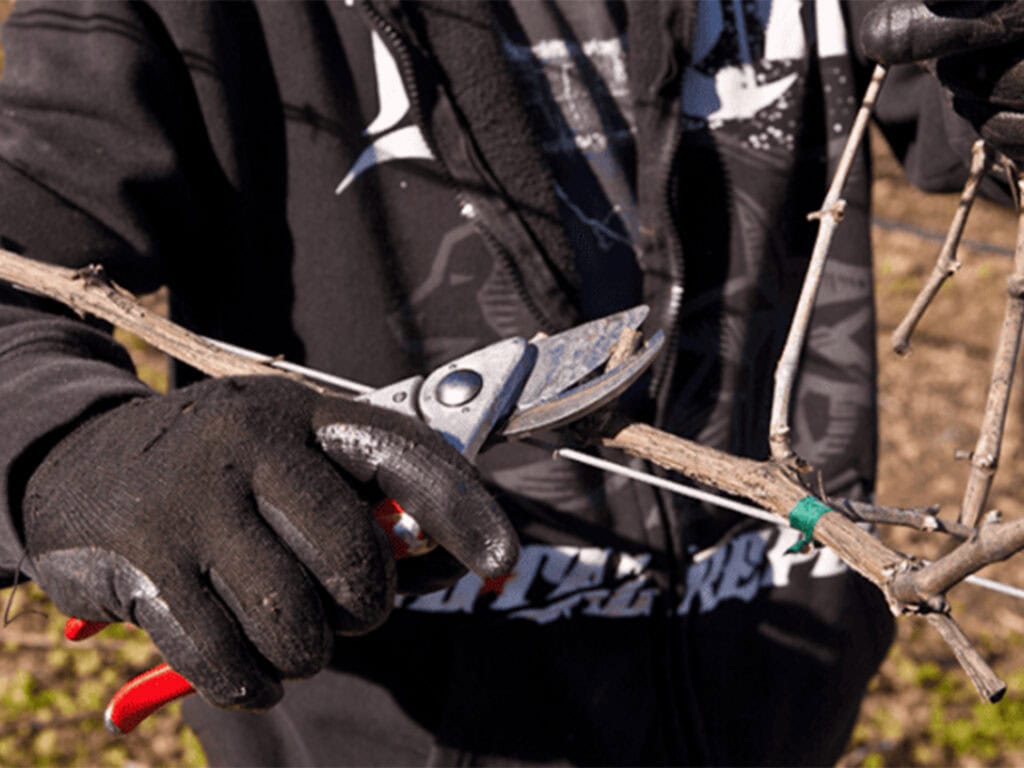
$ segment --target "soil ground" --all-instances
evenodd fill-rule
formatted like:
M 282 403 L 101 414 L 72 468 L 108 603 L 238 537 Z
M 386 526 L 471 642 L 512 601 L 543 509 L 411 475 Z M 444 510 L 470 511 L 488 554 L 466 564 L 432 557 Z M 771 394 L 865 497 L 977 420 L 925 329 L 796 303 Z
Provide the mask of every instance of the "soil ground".
M 880 149 L 876 149 L 875 211 L 889 226 L 875 228 L 881 423 L 880 502 L 893 505 L 941 504 L 945 515 L 955 517 L 968 467 L 954 460 L 954 450 L 973 448 L 985 400 L 994 342 L 1000 326 L 1011 259 L 980 246 L 1012 249 L 1017 219 L 1010 211 L 982 202 L 972 215 L 966 236 L 971 243 L 961 251 L 965 267 L 944 289 L 918 329 L 911 356 L 900 358 L 888 351 L 888 338 L 933 265 L 938 246 L 926 233 L 943 231 L 956 205 L 956 195 L 925 195 L 907 187 L 896 164 Z M 22 587 L 13 595 L 0 637 L 0 765 L 204 765 L 203 753 L 172 707 L 144 724 L 135 734 L 117 741 L 107 736 L 99 719 L 107 696 L 122 681 L 158 660 L 144 635 L 122 628 L 72 648 L 59 637 L 63 618 L 35 589 Z M 964 584 L 950 594 L 956 617 L 1011 688 L 1000 705 L 982 705 L 945 646 L 919 619 L 901 618 L 897 642 L 874 682 L 842 765 L 1024 765 L 1024 615 L 1020 602 Z M 1024 407 L 1018 388 L 1010 409 L 1001 469 L 988 504 L 1012 518 L 1024 514 L 1024 490 L 1020 488 Z M 901 531 L 884 535 L 893 546 L 927 556 L 939 552 L 928 535 Z M 161 359 L 131 339 L 123 339 L 133 348 L 142 376 L 157 387 L 164 379 Z M 1024 585 L 1014 563 L 989 567 L 982 575 Z M 12 591 L 0 592 L 5 604 Z

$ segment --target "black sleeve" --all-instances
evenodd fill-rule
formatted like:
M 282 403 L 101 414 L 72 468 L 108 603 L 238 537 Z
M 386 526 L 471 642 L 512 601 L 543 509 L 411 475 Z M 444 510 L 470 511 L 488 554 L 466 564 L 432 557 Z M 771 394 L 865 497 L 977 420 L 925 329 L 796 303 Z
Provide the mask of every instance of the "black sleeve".
M 168 255 L 194 241 L 201 227 L 201 185 L 188 165 L 185 135 L 195 136 L 198 110 L 186 68 L 154 10 L 140 3 L 36 3 L 19 0 L 3 30 L 5 66 L 0 87 L 0 232 L 5 246 L 34 258 L 73 267 L 101 262 L 116 281 L 139 293 L 151 290 L 166 281 Z M 49 445 L 91 413 L 150 391 L 136 379 L 127 355 L 102 329 L 31 300 L 6 287 L 0 291 L 0 457 L 0 573 L 13 571 L 21 556 L 17 519 L 21 488 Z

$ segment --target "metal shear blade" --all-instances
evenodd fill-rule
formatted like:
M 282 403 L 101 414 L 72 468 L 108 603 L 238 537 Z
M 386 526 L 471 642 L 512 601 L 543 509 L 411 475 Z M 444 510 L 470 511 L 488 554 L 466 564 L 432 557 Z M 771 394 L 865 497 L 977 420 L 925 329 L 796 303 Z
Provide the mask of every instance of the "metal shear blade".
M 625 329 L 638 329 L 650 311 L 646 305 L 639 305 L 630 309 L 576 326 L 558 334 L 530 342 L 537 350 L 537 359 L 517 401 L 517 411 L 520 412 L 559 395 L 605 364 Z
M 636 329 L 648 315 L 648 308 L 642 305 L 530 342 L 518 337 L 506 339 L 463 356 L 439 368 L 425 378 L 416 376 L 363 395 L 358 399 L 418 418 L 440 433 L 471 461 L 485 442 L 495 431 L 502 436 L 522 436 L 528 433 L 560 426 L 595 410 L 618 396 L 644 371 L 659 351 L 664 339 L 660 332 L 639 352 L 611 371 L 584 381 L 607 362 L 625 329 Z
M 664 333 L 659 330 L 647 343 L 644 348 L 613 369 L 597 377 L 525 409 L 516 411 L 503 426 L 500 433 L 505 437 L 522 436 L 545 429 L 552 429 L 567 424 L 599 409 L 620 395 L 641 376 L 660 351 L 664 343 Z

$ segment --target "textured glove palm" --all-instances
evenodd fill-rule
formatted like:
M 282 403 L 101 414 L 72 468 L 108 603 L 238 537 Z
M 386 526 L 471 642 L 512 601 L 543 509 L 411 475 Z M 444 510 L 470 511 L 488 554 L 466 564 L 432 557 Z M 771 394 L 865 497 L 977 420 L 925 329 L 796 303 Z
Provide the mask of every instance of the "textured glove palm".
M 893 0 L 873 9 L 864 19 L 861 29 L 862 44 L 868 56 L 885 64 L 924 62 L 952 94 L 954 110 L 974 126 L 975 130 L 993 146 L 1024 167 L 1024 2 L 926 2 L 922 0 Z
M 61 441 L 29 479 L 23 506 L 23 527 L 33 575 L 62 611 L 85 619 L 132 621 L 148 632 L 168 662 L 212 702 L 221 706 L 267 707 L 281 697 L 280 679 L 309 676 L 322 668 L 331 653 L 333 632 L 366 632 L 385 619 L 394 601 L 397 568 L 388 544 L 359 491 L 368 482 L 415 513 L 424 530 L 468 567 L 488 578 L 511 568 L 518 553 L 515 533 L 468 463 L 438 435 L 414 420 L 362 404 L 320 396 L 304 387 L 277 377 L 211 380 L 167 395 L 134 400 L 90 420 Z

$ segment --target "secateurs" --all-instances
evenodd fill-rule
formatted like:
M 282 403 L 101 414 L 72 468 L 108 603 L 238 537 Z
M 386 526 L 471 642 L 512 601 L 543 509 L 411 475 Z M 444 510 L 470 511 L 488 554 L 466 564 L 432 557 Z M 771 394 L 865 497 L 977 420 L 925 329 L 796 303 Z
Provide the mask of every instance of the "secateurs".
M 555 335 L 527 340 L 520 337 L 507 338 L 449 362 L 425 376 L 412 377 L 360 395 L 357 399 L 419 419 L 441 434 L 471 462 L 488 440 L 512 439 L 563 426 L 597 410 L 623 393 L 651 364 L 665 341 L 660 330 L 639 350 L 617 356 L 620 361 L 607 365 L 625 333 L 637 330 L 649 312 L 644 305 L 582 324 Z M 117 734 L 127 733 L 164 704 L 194 691 L 190 683 L 164 663 L 126 683 L 112 698 L 104 714 L 107 728 Z M 385 500 L 373 511 L 377 520 L 386 530 L 396 557 L 416 556 L 434 547 L 415 521 L 415 509 L 408 513 L 392 500 Z M 64 633 L 69 640 L 83 640 L 107 625 L 73 618 L 68 620 Z

